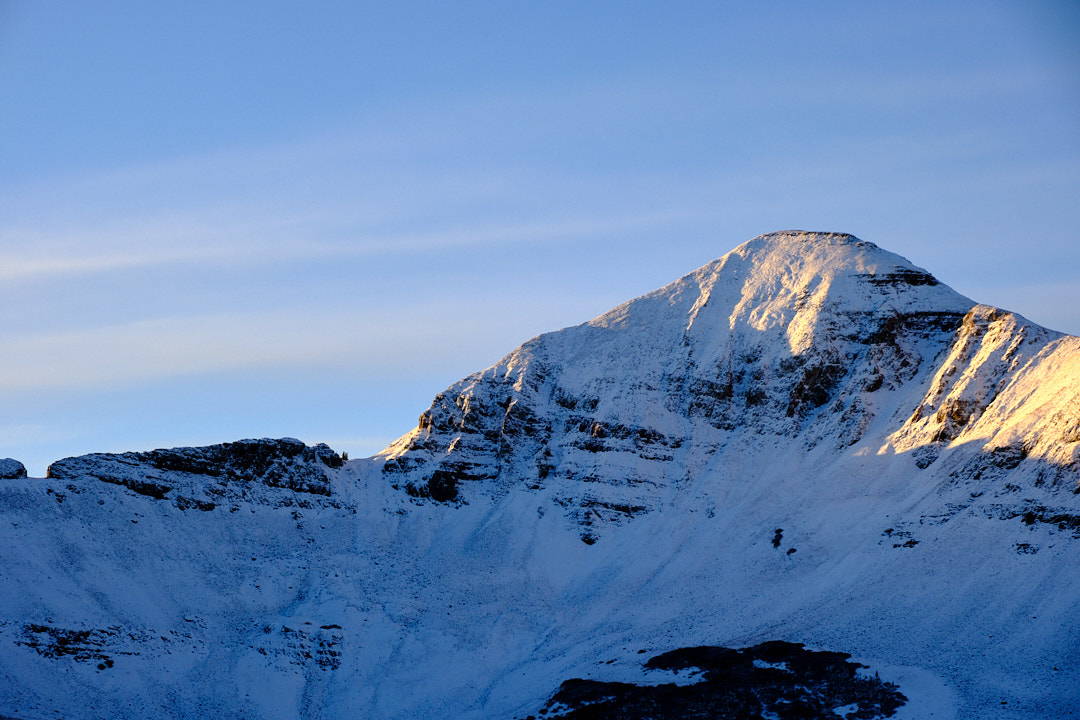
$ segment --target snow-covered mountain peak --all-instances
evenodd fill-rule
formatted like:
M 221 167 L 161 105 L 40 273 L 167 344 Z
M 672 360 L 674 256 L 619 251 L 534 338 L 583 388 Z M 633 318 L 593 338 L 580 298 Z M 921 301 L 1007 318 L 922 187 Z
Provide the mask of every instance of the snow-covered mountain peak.
M 413 429 L 376 457 L 347 462 L 326 446 L 267 439 L 137 453 L 87 455 L 54 462 L 46 478 L 26 478 L 21 464 L 0 460 L 0 540 L 11 552 L 0 570 L 0 717 L 45 717 L 459 718 L 602 717 L 758 716 L 1039 720 L 1077 715 L 1079 613 L 1075 556 L 1080 524 L 1080 341 L 963 297 L 899 256 L 847 234 L 786 231 L 759 236 L 676 281 L 583 324 L 542 335 L 438 394 Z M 859 675 L 863 663 L 882 678 Z
M 824 315 L 837 320 L 840 315 L 867 314 L 882 315 L 928 311 L 964 312 L 974 304 L 904 258 L 846 233 L 795 231 L 782 231 L 761 235 L 742 244 L 725 255 L 654 292 L 624 304 L 588 323 L 596 327 L 623 328 L 635 322 L 651 330 L 671 321 L 671 315 L 686 315 L 686 328 L 705 323 L 699 332 L 714 334 L 740 330 L 765 332 L 775 328 L 785 332 L 789 349 L 796 354 L 809 348 L 817 338 L 815 331 Z
M 390 481 L 419 501 L 459 502 L 497 496 L 518 483 L 552 496 L 584 529 L 583 538 L 595 541 L 598 530 L 657 507 L 656 487 L 676 491 L 681 477 L 709 464 L 721 447 L 760 444 L 762 437 L 786 438 L 805 448 L 824 447 L 894 453 L 918 452 L 921 466 L 933 461 L 946 443 L 971 438 L 973 426 L 1017 371 L 1058 336 L 1007 312 L 977 305 L 902 257 L 848 234 L 786 231 L 761 235 L 664 287 L 619 306 L 586 323 L 532 339 L 487 370 L 471 376 L 438 395 L 415 429 L 378 456 Z M 939 364 L 948 357 L 953 366 L 969 363 L 967 375 Z M 618 508 L 599 521 L 597 507 Z

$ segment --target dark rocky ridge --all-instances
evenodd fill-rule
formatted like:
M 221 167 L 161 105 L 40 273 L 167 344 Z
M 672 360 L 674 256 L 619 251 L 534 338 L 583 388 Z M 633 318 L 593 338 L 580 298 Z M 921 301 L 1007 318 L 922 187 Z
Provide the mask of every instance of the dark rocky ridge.
M 299 440 L 285 439 L 254 439 L 201 447 L 187 447 L 115 454 L 94 454 L 63 459 L 50 464 L 46 478 L 62 481 L 72 481 L 90 479 L 122 486 L 136 493 L 158 500 L 170 499 L 181 509 L 213 510 L 216 501 L 237 498 L 258 499 L 257 487 L 276 488 L 325 499 L 333 493 L 329 472 L 343 466 L 343 458 L 323 443 L 309 447 Z
M 9 458 L 0 458 L 0 479 L 17 479 L 27 477 L 27 472 L 25 466 L 19 461 Z
M 645 671 L 700 672 L 700 681 L 692 683 L 637 684 L 579 679 L 566 680 L 537 715 L 564 720 L 678 720 L 694 718 L 718 720 L 874 720 L 891 717 L 908 700 L 896 685 L 857 672 L 867 667 L 851 661 L 847 653 L 807 650 L 802 644 L 774 641 L 740 649 L 712 646 L 683 648 L 654 656 L 644 664 Z M 529 715 L 524 720 L 536 720 L 536 715 Z

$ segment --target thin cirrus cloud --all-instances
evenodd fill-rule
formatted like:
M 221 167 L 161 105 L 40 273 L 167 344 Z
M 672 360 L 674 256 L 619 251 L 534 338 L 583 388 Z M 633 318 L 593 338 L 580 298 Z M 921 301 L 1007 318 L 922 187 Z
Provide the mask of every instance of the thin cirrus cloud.
M 386 373 L 409 366 L 409 358 L 450 341 L 446 319 L 437 306 L 417 306 L 365 317 L 355 311 L 344 313 L 282 311 L 173 317 L 67 332 L 22 336 L 0 358 L 0 390 L 12 391 L 69 387 L 101 388 L 143 382 L 159 378 L 248 368 L 300 365 L 360 365 Z
M 37 222 L 56 216 L 58 209 L 83 211 L 90 220 L 152 206 L 174 209 L 189 202 L 246 199 L 266 211 L 266 199 L 284 200 L 305 211 L 334 198 L 371 213 L 406 208 L 428 201 L 444 204 L 449 200 L 513 195 L 522 189 L 521 167 L 541 168 L 566 144 L 592 143 L 595 148 L 611 147 L 612 139 L 640 141 L 640 151 L 649 152 L 651 124 L 663 121 L 676 136 L 684 126 L 696 135 L 701 128 L 689 124 L 684 107 L 693 106 L 698 122 L 712 126 L 711 142 L 738 147 L 762 134 L 779 141 L 793 112 L 804 123 L 826 125 L 817 140 L 829 141 L 828 124 L 844 122 L 844 108 L 857 104 L 863 111 L 901 105 L 933 111 L 960 92 L 976 98 L 988 96 L 999 101 L 1045 88 L 1047 79 L 1035 71 L 973 68 L 925 82 L 898 73 L 887 76 L 847 74 L 840 83 L 832 76 L 763 77 L 752 72 L 703 77 L 635 74 L 597 84 L 579 83 L 552 90 L 436 99 L 436 113 L 429 97 L 344 121 L 346 129 L 326 130 L 274 143 L 218 150 L 109 168 L 90 169 L 4 188 L 9 208 L 27 212 Z M 737 96 L 741 113 L 732 114 L 708 98 Z M 681 152 L 671 157 L 675 169 L 684 158 Z M 930 139 L 909 127 L 919 143 Z
M 603 179 L 569 176 L 549 168 L 520 168 L 496 158 L 478 159 L 468 152 L 448 151 L 445 143 L 462 149 L 476 140 L 470 131 L 451 131 L 412 120 L 393 131 L 374 129 L 323 134 L 281 143 L 79 174 L 5 188 L 11 212 L 0 228 L 0 280 L 19 283 L 54 276 L 87 275 L 182 263 L 239 263 L 252 265 L 303 258 L 343 258 L 520 243 L 602 235 L 708 214 L 672 193 L 646 205 L 637 197 L 613 197 Z M 467 116 L 484 115 L 472 106 L 459 111 Z
M 0 356 L 0 393 L 31 393 L 83 388 L 98 391 L 134 386 L 159 380 L 215 373 L 270 369 L 327 368 L 343 375 L 405 380 L 430 374 L 433 367 L 456 367 L 462 375 L 496 359 L 511 347 L 527 338 L 528 332 L 549 330 L 552 316 L 571 322 L 581 318 L 581 298 L 566 301 L 554 296 L 533 298 L 500 312 L 484 297 L 447 302 L 434 299 L 392 306 L 324 308 L 272 308 L 262 312 L 189 314 L 56 332 L 27 333 L 9 338 L 8 350 Z
M 16 255 L 0 256 L 0 280 L 9 281 L 29 280 L 60 275 L 81 275 L 132 269 L 153 265 L 223 259 L 233 256 L 233 252 L 222 249 L 203 248 L 196 250 L 171 250 L 125 252 L 121 254 L 97 253 L 80 256 L 55 255 L 34 257 Z
M 740 95 L 742 111 L 763 121 L 761 130 L 699 104 L 695 83 L 671 84 L 645 77 L 551 93 L 452 101 L 436 115 L 399 109 L 353 130 L 76 175 L 10 189 L 11 218 L 0 230 L 0 298 L 15 302 L 18 289 L 44 280 L 113 274 L 117 285 L 149 268 L 184 265 L 196 268 L 286 266 L 294 260 L 354 260 L 376 255 L 415 255 L 431 251 L 470 250 L 570 240 L 588 241 L 646 230 L 658 236 L 689 219 L 699 232 L 717 219 L 750 218 L 748 233 L 718 237 L 715 256 L 755 233 L 787 226 L 787 219 L 846 217 L 835 229 L 859 231 L 853 220 L 884 225 L 898 212 L 877 198 L 904 199 L 911 207 L 943 194 L 939 186 L 972 188 L 974 182 L 1006 194 L 1018 168 L 980 168 L 978 177 L 953 177 L 949 168 L 913 182 L 880 171 L 868 172 L 857 159 L 872 158 L 882 168 L 904 171 L 921 167 L 931 155 L 962 169 L 974 164 L 996 136 L 987 129 L 883 128 L 874 133 L 820 132 L 811 146 L 768 111 L 796 102 L 803 123 L 840 122 L 828 106 L 852 94 L 871 106 L 932 106 L 961 86 L 970 96 L 1010 96 L 1040 89 L 1040 77 L 1019 69 L 1001 78 L 976 69 L 930 82 L 850 76 L 842 85 L 777 80 L 765 85 L 735 76 L 716 81 L 712 89 Z M 461 317 L 439 317 L 439 308 L 401 309 L 397 295 L 378 308 L 322 308 L 307 314 L 279 305 L 260 313 L 196 314 L 178 304 L 168 317 L 104 326 L 94 317 L 75 331 L 29 333 L 17 339 L 16 352 L 0 361 L 0 388 L 112 385 L 170 376 L 267 365 L 290 366 L 345 362 L 389 370 L 423 348 L 461 343 Z M 548 165 L 542 152 L 559 132 L 603 148 L 608 135 L 634 136 L 636 116 L 680 123 L 673 115 L 689 103 L 716 121 L 715 131 L 701 137 L 732 150 L 715 169 L 679 168 L 678 154 L 697 147 L 671 145 L 676 172 L 623 166 L 624 159 L 599 158 L 606 172 Z M 743 138 L 763 134 L 791 154 L 757 159 L 739 154 Z M 341 336 L 341 327 L 356 328 L 366 341 Z M 915 261 L 936 267 L 935 257 L 911 253 Z M 786 214 L 771 206 L 774 197 L 784 197 Z M 492 274 L 529 269 L 492 266 Z M 507 310 L 493 322 L 516 322 Z M 511 122 L 531 117 L 554 122 Z
M 393 252 L 403 253 L 596 236 L 656 226 L 675 220 L 704 216 L 704 212 L 684 209 L 671 209 L 624 215 L 483 225 L 426 232 L 408 232 L 389 234 L 356 232 L 352 238 L 332 243 L 321 241 L 311 227 L 300 232 L 285 233 L 278 227 L 263 224 L 267 218 L 252 218 L 251 222 L 232 229 L 193 224 L 187 232 L 171 224 L 155 225 L 148 222 L 136 229 L 119 229 L 106 236 L 99 232 L 83 235 L 74 233 L 52 240 L 39 238 L 35 247 L 57 247 L 53 251 L 31 255 L 13 252 L 0 255 L 0 280 L 18 281 L 61 275 L 80 275 L 128 270 L 150 266 L 189 263 L 213 264 L 242 262 L 254 264 L 304 259 L 353 258 Z M 316 236 L 305 241 L 304 235 Z

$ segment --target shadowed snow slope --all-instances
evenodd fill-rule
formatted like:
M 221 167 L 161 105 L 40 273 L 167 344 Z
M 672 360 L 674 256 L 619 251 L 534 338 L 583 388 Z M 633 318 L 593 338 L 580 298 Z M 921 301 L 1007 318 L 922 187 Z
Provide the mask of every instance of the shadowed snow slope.
M 7 551 L 0 573 L 0 715 L 22 718 L 248 717 L 253 718 L 521 718 L 538 712 L 566 679 L 649 683 L 641 664 L 650 655 L 692 646 L 748 647 L 779 640 L 853 655 L 904 694 L 896 718 L 1080 718 L 1080 603 L 1080 339 L 1046 330 L 1014 314 L 970 302 L 903 258 L 847 234 L 792 231 L 759 236 L 689 275 L 581 325 L 538 337 L 438 395 L 413 429 L 374 458 L 343 463 L 331 449 L 286 439 L 76 458 L 55 462 L 46 478 L 0 479 L 0 528 Z M 814 717 L 843 717 L 853 706 Z M 554 703 L 548 717 L 573 710 Z

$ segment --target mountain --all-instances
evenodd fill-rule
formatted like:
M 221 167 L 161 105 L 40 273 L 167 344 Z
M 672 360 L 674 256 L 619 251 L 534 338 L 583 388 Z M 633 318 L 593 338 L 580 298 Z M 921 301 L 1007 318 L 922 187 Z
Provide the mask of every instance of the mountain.
M 578 326 L 539 336 L 439 394 L 410 431 L 373 458 L 346 461 L 329 448 L 287 439 L 69 458 L 53 463 L 44 479 L 20 477 L 21 466 L 0 464 L 0 531 L 7 550 L 0 588 L 0 715 L 24 719 L 180 717 L 321 718 L 731 717 L 792 718 L 1080 718 L 1080 568 L 1080 341 L 963 297 L 903 258 L 847 234 L 788 231 L 759 236 L 673 283 Z

